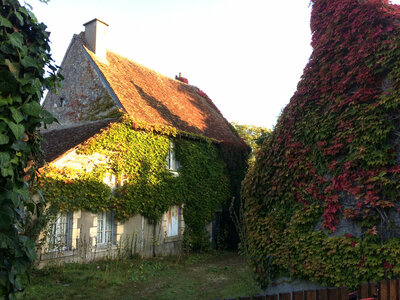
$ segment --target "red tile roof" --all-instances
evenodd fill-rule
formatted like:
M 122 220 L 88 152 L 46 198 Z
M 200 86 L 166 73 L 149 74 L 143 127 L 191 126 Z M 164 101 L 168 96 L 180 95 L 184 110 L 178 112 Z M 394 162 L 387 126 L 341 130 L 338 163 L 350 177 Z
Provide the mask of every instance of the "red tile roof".
M 85 49 L 99 69 L 127 113 L 137 121 L 156 125 L 160 124 L 174 127 L 180 130 L 201 135 L 215 139 L 221 142 L 225 142 L 235 144 L 246 147 L 242 139 L 235 135 L 230 128 L 229 124 L 212 102 L 204 93 L 196 87 L 164 76 L 135 62 L 110 51 L 107 51 L 107 64 L 98 59 L 98 57 L 84 46 Z

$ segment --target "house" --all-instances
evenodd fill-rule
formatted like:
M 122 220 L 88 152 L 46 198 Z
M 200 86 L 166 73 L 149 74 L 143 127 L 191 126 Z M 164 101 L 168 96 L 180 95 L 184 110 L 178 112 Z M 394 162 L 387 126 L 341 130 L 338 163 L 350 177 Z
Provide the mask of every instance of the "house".
M 38 185 L 52 208 L 54 214 L 42 235 L 41 261 L 45 261 L 55 257 L 66 260 L 79 260 L 126 252 L 149 256 L 176 254 L 181 250 L 183 238 L 187 247 L 200 247 L 208 238 L 206 229 L 212 234 L 211 222 L 217 210 L 239 190 L 244 173 L 245 163 L 249 148 L 236 133 L 207 95 L 198 88 L 188 84 L 184 78 L 171 79 L 107 49 L 106 38 L 108 25 L 102 21 L 96 19 L 84 24 L 86 30 L 73 37 L 61 65 L 64 81 L 57 94 L 49 93 L 42 106 L 60 121 L 42 133 L 48 144 L 43 145 L 45 162 L 40 172 Z

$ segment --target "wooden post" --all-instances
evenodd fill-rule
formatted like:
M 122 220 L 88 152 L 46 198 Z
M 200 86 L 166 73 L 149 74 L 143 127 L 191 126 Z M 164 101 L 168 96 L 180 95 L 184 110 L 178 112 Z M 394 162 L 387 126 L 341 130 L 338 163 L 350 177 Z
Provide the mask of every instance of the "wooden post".
M 316 298 L 317 293 L 315 289 L 314 291 L 306 291 L 305 294 L 305 299 L 308 300 L 315 300 Z
M 339 294 L 339 298 L 337 299 L 344 300 L 348 300 L 349 296 L 348 298 L 348 289 L 345 287 L 341 287 L 343 288 L 339 288 L 338 292 Z
M 328 292 L 325 288 L 324 290 L 317 290 L 317 299 L 320 300 L 328 300 Z
M 378 294 L 377 290 L 378 284 L 376 283 L 369 283 L 369 293 L 370 297 L 374 297 L 378 298 Z
M 337 294 L 339 294 L 337 289 L 336 288 L 334 289 L 328 289 L 328 298 L 329 300 L 338 299 L 339 295 Z
M 380 281 L 379 297 L 379 300 L 390 300 L 389 296 L 388 281 L 384 280 L 385 281 Z
M 367 284 L 361 284 L 360 287 L 360 298 L 366 298 L 370 297 L 369 293 L 368 289 L 369 291 L 369 285 Z
M 286 293 L 284 294 L 279 294 L 279 299 L 282 300 L 291 300 L 291 295 L 290 293 Z
M 399 289 L 398 280 L 391 280 L 389 281 L 389 285 L 390 293 L 389 291 L 390 296 L 390 300 L 398 300 L 399 298 Z
M 301 291 L 297 292 L 293 292 L 293 298 L 291 299 L 296 300 L 305 300 L 304 295 L 304 291 Z

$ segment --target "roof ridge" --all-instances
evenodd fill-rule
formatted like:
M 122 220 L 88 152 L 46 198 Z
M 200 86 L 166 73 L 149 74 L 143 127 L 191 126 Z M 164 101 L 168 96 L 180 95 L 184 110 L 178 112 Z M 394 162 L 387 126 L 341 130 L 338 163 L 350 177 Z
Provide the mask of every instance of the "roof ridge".
M 75 128 L 81 127 L 83 126 L 94 125 L 98 123 L 105 123 L 109 122 L 110 123 L 119 119 L 117 118 L 107 118 L 105 119 L 98 120 L 92 121 L 88 121 L 84 123 L 80 123 L 68 124 L 64 125 L 61 127 L 45 129 L 42 129 L 40 130 L 41 134 L 45 134 L 50 133 L 57 131 L 65 130 Z

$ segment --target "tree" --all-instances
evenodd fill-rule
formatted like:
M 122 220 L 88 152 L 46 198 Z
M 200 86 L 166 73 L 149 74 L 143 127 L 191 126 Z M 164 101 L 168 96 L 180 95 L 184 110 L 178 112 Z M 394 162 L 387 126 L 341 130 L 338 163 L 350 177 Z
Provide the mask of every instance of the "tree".
M 244 125 L 234 122 L 231 123 L 241 138 L 251 147 L 252 151 L 249 157 L 249 162 L 250 164 L 254 163 L 255 155 L 258 151 L 263 142 L 270 134 L 271 130 L 266 128 L 253 125 Z
M 42 124 L 49 124 L 55 120 L 51 114 L 43 110 L 40 104 L 40 100 L 45 89 L 54 87 L 62 76 L 56 74 L 57 70 L 50 55 L 49 36 L 43 23 L 39 23 L 29 8 L 21 6 L 17 0 L 0 0 L 0 138 L 0 298 L 15 299 L 17 293 L 23 291 L 20 278 L 35 259 L 35 244 L 24 233 L 27 215 L 34 212 L 35 204 L 31 201 L 30 192 L 30 187 L 35 175 L 35 166 L 41 153 L 40 145 L 41 137 L 37 130 Z

